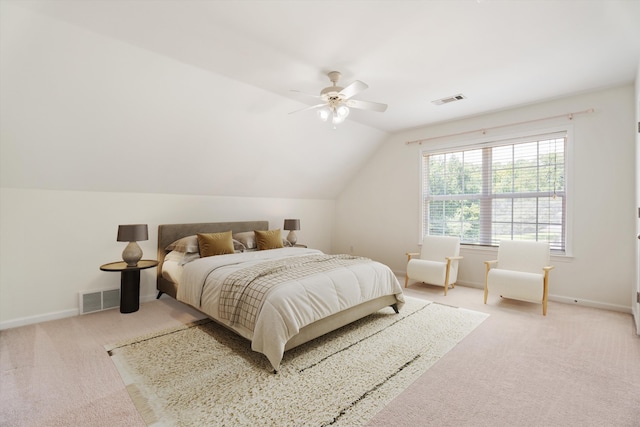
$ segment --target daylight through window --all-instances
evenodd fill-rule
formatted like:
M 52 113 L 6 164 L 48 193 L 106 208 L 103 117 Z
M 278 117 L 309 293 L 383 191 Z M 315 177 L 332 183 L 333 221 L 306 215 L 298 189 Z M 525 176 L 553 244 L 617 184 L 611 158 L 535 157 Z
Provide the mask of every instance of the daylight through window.
M 488 144 L 460 151 L 436 152 L 423 152 L 422 171 L 423 234 L 458 236 L 463 244 L 498 246 L 500 239 L 548 241 L 552 250 L 565 252 L 566 230 L 566 213 L 565 156 L 567 141 L 566 132 L 520 139 L 516 142 Z

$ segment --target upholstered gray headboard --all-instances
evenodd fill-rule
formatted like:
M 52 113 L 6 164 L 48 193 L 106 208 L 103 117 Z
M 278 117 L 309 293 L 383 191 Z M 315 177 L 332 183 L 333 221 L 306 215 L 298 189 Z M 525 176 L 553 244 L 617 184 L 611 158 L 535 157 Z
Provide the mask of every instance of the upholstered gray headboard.
M 158 225 L 158 249 L 157 258 L 159 262 L 157 270 L 157 279 L 158 299 L 162 293 L 166 293 L 175 298 L 177 290 L 176 284 L 167 280 L 162 277 L 162 266 L 165 257 L 168 252 L 165 248 L 173 242 L 181 238 L 199 233 L 212 233 L 229 231 L 230 230 L 235 233 L 258 230 L 268 230 L 269 225 L 268 221 L 261 220 L 257 221 L 249 221 L 204 223 L 172 224 Z

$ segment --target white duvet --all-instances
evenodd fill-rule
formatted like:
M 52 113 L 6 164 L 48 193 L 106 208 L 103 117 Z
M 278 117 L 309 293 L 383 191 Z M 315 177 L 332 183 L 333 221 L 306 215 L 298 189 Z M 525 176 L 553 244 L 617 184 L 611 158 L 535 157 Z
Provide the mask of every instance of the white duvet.
M 178 289 L 177 299 L 198 309 L 217 321 L 229 327 L 252 342 L 252 349 L 265 355 L 276 370 L 278 369 L 288 340 L 299 332 L 303 327 L 333 314 L 385 295 L 395 295 L 399 309 L 404 302 L 402 290 L 395 275 L 386 265 L 373 261 L 351 265 L 283 283 L 270 291 L 256 319 L 255 327 L 252 331 L 240 325 L 231 325 L 229 321 L 219 318 L 218 301 L 223 281 L 232 272 L 269 260 L 285 257 L 322 253 L 313 249 L 285 247 L 285 248 L 241 253 L 200 258 L 185 265 L 182 272 Z

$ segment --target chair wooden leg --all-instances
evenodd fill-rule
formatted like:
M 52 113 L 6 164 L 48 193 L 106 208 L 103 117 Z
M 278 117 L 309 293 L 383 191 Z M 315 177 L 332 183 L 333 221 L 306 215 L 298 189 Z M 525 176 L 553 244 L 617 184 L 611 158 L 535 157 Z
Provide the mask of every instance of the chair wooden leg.
M 546 316 L 547 311 L 548 293 L 548 279 L 549 271 L 550 270 L 546 269 L 545 270 L 543 281 L 543 295 L 542 306 L 543 316 Z
M 490 268 L 490 266 L 487 262 L 486 264 L 486 272 L 485 276 L 484 293 L 484 304 L 488 303 L 487 302 L 488 294 L 488 275 Z
M 446 272 L 445 276 L 444 289 L 444 296 L 446 296 L 449 285 L 450 268 L 451 264 L 451 260 L 449 259 L 447 259 Z
M 412 257 L 411 253 L 407 253 L 407 266 L 405 276 L 405 289 L 408 285 L 408 278 L 409 280 L 408 273 L 408 269 L 409 263 Z

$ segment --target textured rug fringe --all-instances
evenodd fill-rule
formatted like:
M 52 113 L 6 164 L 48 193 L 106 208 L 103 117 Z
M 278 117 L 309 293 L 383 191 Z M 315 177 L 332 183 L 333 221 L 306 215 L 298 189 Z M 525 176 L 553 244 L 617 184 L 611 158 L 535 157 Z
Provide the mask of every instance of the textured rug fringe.
M 154 410 L 150 405 L 148 400 L 135 384 L 129 384 L 126 388 L 136 408 L 147 425 L 151 425 L 157 423 L 159 420 Z

